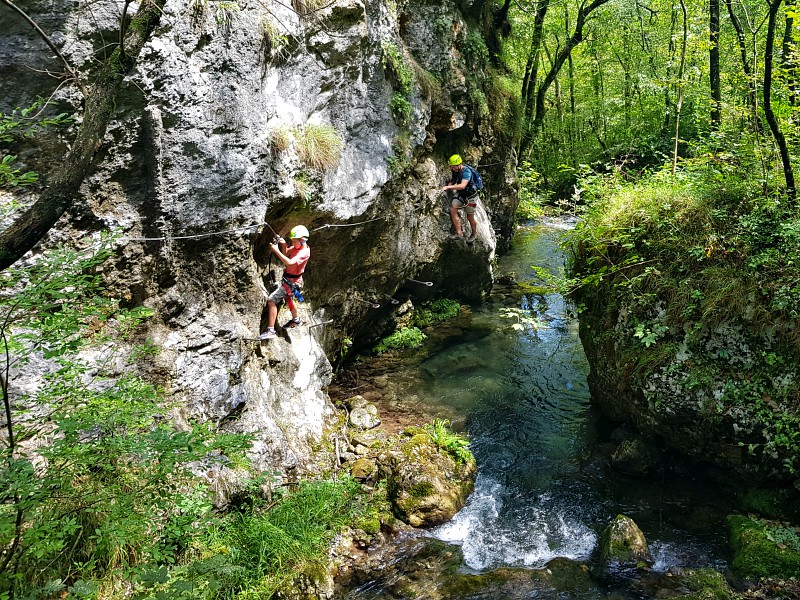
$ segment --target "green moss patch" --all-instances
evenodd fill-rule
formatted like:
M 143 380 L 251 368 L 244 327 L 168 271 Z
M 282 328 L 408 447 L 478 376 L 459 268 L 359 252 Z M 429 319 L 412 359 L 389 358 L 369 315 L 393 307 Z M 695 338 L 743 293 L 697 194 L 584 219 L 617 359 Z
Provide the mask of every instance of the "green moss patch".
M 800 539 L 796 528 L 787 526 L 778 522 L 750 518 L 738 515 L 728 516 L 727 522 L 730 528 L 730 539 L 734 554 L 732 569 L 741 576 L 752 578 L 763 578 L 767 577 L 786 578 L 800 576 Z

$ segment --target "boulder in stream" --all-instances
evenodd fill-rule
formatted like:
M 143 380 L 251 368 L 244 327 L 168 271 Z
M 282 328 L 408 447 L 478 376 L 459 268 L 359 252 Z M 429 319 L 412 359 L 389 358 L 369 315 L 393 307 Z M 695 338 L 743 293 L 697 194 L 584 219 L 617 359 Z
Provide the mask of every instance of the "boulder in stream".
M 624 515 L 618 515 L 603 532 L 600 545 L 601 559 L 606 567 L 617 568 L 648 567 L 653 564 L 653 560 L 648 549 L 646 538 L 633 519 Z
M 428 432 L 420 428 L 410 428 L 411 435 L 389 454 L 388 461 L 388 488 L 389 498 L 398 516 L 414 527 L 431 527 L 448 521 L 462 508 L 473 488 L 476 464 L 471 454 L 467 460 L 458 459 L 449 452 L 438 447 Z

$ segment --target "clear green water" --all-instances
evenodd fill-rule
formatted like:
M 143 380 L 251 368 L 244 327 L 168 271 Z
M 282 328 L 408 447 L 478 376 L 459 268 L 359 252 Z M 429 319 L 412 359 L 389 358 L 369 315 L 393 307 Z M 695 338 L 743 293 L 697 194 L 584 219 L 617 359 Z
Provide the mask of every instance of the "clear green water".
M 473 309 L 472 324 L 458 335 L 447 339 L 442 348 L 421 361 L 414 373 L 405 373 L 407 393 L 468 432 L 479 469 L 474 493 L 463 510 L 449 523 L 428 533 L 437 539 L 460 545 L 464 556 L 462 572 L 481 573 L 500 567 L 541 567 L 556 556 L 590 562 L 602 529 L 619 513 L 632 517 L 645 533 L 656 562 L 654 569 L 661 572 L 678 567 L 724 567 L 726 546 L 723 519 L 728 509 L 723 500 L 709 494 L 702 481 L 667 474 L 654 482 L 629 479 L 609 471 L 602 450 L 605 437 L 601 420 L 591 406 L 587 382 L 588 366 L 577 334 L 577 321 L 560 295 L 538 296 L 531 294 L 516 300 L 493 295 L 492 301 Z M 563 272 L 564 258 L 558 246 L 568 227 L 559 221 L 532 226 L 517 233 L 512 251 L 498 261 L 497 275 L 514 272 L 518 281 L 539 281 L 531 266 L 544 267 L 556 276 Z M 514 319 L 502 318 L 503 307 L 535 312 L 541 327 L 514 330 Z M 380 582 L 373 582 L 352 598 L 382 598 Z M 627 593 L 625 580 L 614 587 L 622 597 L 642 597 L 639 592 Z M 584 597 L 607 597 L 608 587 L 599 585 Z

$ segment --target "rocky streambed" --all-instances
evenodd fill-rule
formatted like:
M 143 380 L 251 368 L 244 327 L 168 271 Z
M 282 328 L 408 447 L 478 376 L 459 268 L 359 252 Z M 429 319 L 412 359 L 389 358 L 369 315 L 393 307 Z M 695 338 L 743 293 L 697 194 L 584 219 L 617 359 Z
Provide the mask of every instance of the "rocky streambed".
M 563 261 L 558 249 L 563 224 L 521 229 L 512 253 L 500 260 L 494 290 L 482 306 L 463 307 L 458 316 L 440 326 L 423 331 L 429 336 L 421 348 L 363 358 L 339 373 L 330 391 L 334 403 L 346 403 L 351 416 L 362 414 L 352 403 L 373 407 L 364 434 L 381 437 L 404 431 L 409 441 L 420 424 L 444 418 L 469 436 L 478 467 L 473 492 L 452 519 L 439 526 L 406 527 L 401 521 L 370 538 L 349 544 L 334 596 L 352 600 L 404 598 L 550 598 L 793 597 L 791 581 L 740 579 L 731 568 L 737 559 L 728 540 L 733 530 L 726 516 L 738 511 L 737 499 L 721 488 L 709 495 L 706 474 L 663 454 L 655 461 L 632 432 L 611 426 L 592 406 L 586 382 L 588 368 L 577 334 L 577 322 L 561 297 L 546 290 L 530 268 L 533 264 L 558 274 Z M 355 476 L 369 478 L 355 467 L 366 464 L 358 450 L 360 434 L 351 436 L 352 456 L 342 455 Z M 740 541 L 748 537 L 746 526 L 733 535 Z

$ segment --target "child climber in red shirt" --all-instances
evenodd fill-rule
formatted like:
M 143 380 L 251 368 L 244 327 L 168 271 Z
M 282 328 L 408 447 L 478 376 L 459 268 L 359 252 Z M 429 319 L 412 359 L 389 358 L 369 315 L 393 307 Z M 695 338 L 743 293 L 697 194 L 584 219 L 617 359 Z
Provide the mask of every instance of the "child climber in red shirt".
M 270 245 L 271 251 L 284 263 L 285 267 L 281 283 L 278 288 L 268 297 L 268 326 L 266 331 L 258 337 L 262 340 L 268 340 L 277 336 L 274 328 L 278 311 L 278 305 L 285 299 L 293 317 L 282 327 L 286 328 L 295 327 L 302 324 L 293 297 L 295 291 L 299 291 L 303 284 L 302 276 L 305 268 L 310 258 L 310 249 L 306 243 L 310 233 L 305 226 L 299 225 L 292 228 L 289 236 L 292 245 L 287 250 L 287 244 L 283 238 L 278 238 L 276 243 Z

